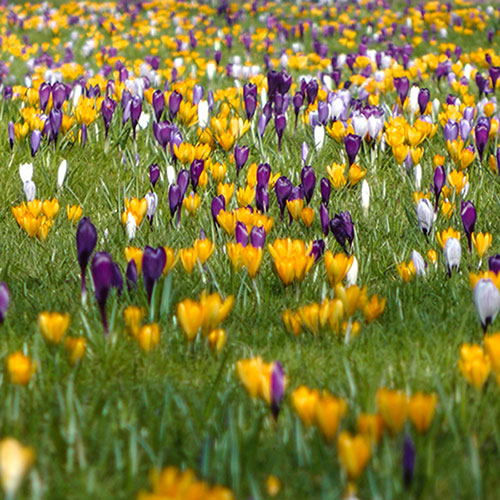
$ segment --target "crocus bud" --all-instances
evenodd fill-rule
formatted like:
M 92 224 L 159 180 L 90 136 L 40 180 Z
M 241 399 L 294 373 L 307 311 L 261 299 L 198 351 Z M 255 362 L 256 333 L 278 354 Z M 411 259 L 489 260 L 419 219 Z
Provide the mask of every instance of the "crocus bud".
M 15 131 L 14 124 L 11 120 L 8 125 L 8 136 L 9 144 L 12 151 L 14 145 L 15 139 Z
M 484 331 L 485 332 L 490 324 L 493 322 L 500 308 L 500 292 L 491 279 L 480 279 L 476 284 L 473 291 L 474 301 L 479 318 Z
M 260 187 L 267 189 L 268 188 L 271 172 L 271 168 L 269 164 L 268 163 L 259 164 L 257 168 L 256 179 L 257 177 L 257 186 Z
M 304 165 L 306 164 L 309 151 L 309 150 L 308 146 L 306 142 L 303 142 L 301 146 L 301 154 L 302 164 Z
M 489 257 L 488 262 L 488 266 L 490 271 L 493 271 L 497 276 L 500 271 L 500 254 L 498 254 L 493 256 Z
M 204 160 L 200 160 L 196 159 L 191 163 L 190 170 L 190 176 L 192 187 L 195 192 L 198 185 L 199 179 L 204 169 Z
M 433 184 L 432 189 L 435 195 L 435 206 L 434 208 L 437 212 L 439 198 L 443 187 L 445 182 L 445 172 L 443 166 L 438 165 L 434 172 Z
M 179 207 L 181 202 L 181 191 L 178 185 L 173 184 L 169 188 L 168 197 L 170 213 L 172 218 Z
M 59 188 L 62 188 L 67 171 L 67 162 L 64 158 L 59 166 L 57 176 L 57 184 Z
M 32 132 L 30 139 L 30 148 L 32 157 L 34 157 L 36 154 L 40 145 L 41 139 L 41 132 L 37 129 Z
M 158 197 L 156 193 L 152 192 L 148 193 L 147 193 L 145 197 L 147 202 L 147 215 L 146 213 L 147 218 L 150 223 L 151 226 L 152 224 L 154 215 L 155 215 L 157 209 L 158 203 Z
M 250 243 L 253 247 L 258 248 L 263 248 L 265 241 L 266 237 L 266 233 L 264 228 L 261 226 L 254 226 L 251 231 L 250 234 Z
M 117 263 L 113 262 L 113 270 L 112 287 L 116 288 L 117 290 L 118 295 L 121 295 L 123 290 L 123 279 L 119 265 Z
M 100 311 L 105 337 L 108 333 L 108 325 L 105 307 L 109 293 L 113 283 L 114 272 L 115 272 L 111 256 L 106 252 L 97 252 L 92 259 L 91 268 L 91 272 L 94 284 L 95 295 Z
M 101 108 L 101 112 L 105 128 L 105 137 L 109 136 L 108 135 L 109 129 L 111 122 L 116 106 L 116 102 L 112 99 L 108 97 L 105 97 L 102 103 Z
M 368 182 L 364 178 L 361 184 L 361 206 L 365 215 L 368 213 L 370 202 L 370 188 Z
M 327 208 L 328 205 L 331 192 L 331 184 L 328 178 L 324 177 L 322 177 L 320 183 L 320 190 L 321 194 L 322 202 Z
M 14 438 L 5 438 L 0 443 L 0 479 L 7 499 L 14 499 L 24 477 L 34 461 L 35 456 L 34 452 L 31 448 L 25 447 Z
M 332 233 L 337 241 L 341 246 L 346 253 L 349 253 L 348 248 L 347 250 L 346 241 L 351 247 L 354 236 L 354 225 L 353 225 L 350 213 L 348 211 L 344 211 L 339 214 L 335 214 L 335 215 L 330 221 L 330 229 Z
M 277 361 L 273 363 L 271 372 L 270 383 L 271 410 L 273 415 L 276 420 L 278 416 L 280 409 L 280 405 L 284 395 L 285 385 L 285 376 L 281 364 Z
M 8 287 L 6 283 L 1 281 L 0 286 L 0 323 L 3 323 L 7 312 L 10 301 L 10 296 Z
M 143 253 L 142 264 L 142 269 L 144 284 L 148 297 L 149 302 L 151 302 L 154 284 L 161 276 L 165 267 L 166 261 L 166 253 L 165 248 L 161 246 L 155 249 L 147 245 Z
M 257 210 L 264 213 L 268 211 L 269 205 L 269 195 L 267 187 L 258 185 L 256 188 L 256 192 L 255 201 Z
M 177 185 L 179 186 L 180 190 L 180 194 L 181 202 L 184 197 L 188 187 L 190 179 L 190 173 L 185 169 L 183 169 L 178 173 L 177 178 Z M 196 168 L 194 173 L 197 174 L 199 167 L 199 163 Z
M 359 266 L 357 258 L 354 255 L 353 258 L 351 266 L 348 271 L 346 275 L 346 287 L 353 286 L 351 285 L 356 285 L 358 276 L 359 268 Z
M 97 241 L 97 230 L 88 217 L 83 217 L 79 223 L 76 234 L 76 241 L 78 261 L 81 272 L 81 287 L 82 301 L 85 301 L 86 297 L 86 268 L 91 255 L 95 248 Z
M 136 263 L 135 263 L 134 259 L 131 259 L 128 263 L 126 270 L 127 289 L 130 291 L 133 289 L 137 288 L 138 275 Z
M 240 171 L 243 167 L 248 159 L 249 153 L 249 148 L 246 146 L 240 146 L 236 145 L 234 149 L 234 156 L 237 174 L 238 175 Z
M 24 185 L 27 182 L 32 180 L 33 174 L 33 164 L 31 163 L 21 163 L 19 167 L 19 174 Z
M 314 240 L 311 247 L 310 255 L 314 255 L 315 262 L 322 256 L 326 248 L 326 245 L 324 241 L 325 240 L 319 239 L 318 240 Z
M 316 125 L 314 128 L 313 134 L 314 138 L 314 144 L 317 151 L 321 150 L 324 144 L 325 136 L 325 127 L 322 125 Z
M 277 200 L 280 210 L 281 214 L 281 218 L 283 218 L 284 209 L 286 205 L 286 201 L 292 191 L 293 185 L 289 179 L 285 176 L 281 176 L 276 182 L 274 187 Z
M 433 208 L 430 202 L 427 198 L 422 198 L 419 202 L 417 206 L 416 211 L 418 222 L 419 227 L 423 232 L 427 237 L 430 233 L 434 219 L 435 214 L 434 213 Z
M 455 238 L 451 237 L 447 239 L 444 249 L 444 256 L 445 256 L 448 273 L 451 277 L 451 275 L 453 268 L 458 269 L 460 264 L 461 256 L 461 246 L 459 240 Z
M 236 243 L 240 244 L 244 247 L 246 247 L 248 240 L 248 232 L 246 226 L 243 222 L 238 221 L 236 224 L 235 231 L 235 237 Z
M 461 206 L 461 217 L 465 233 L 467 237 L 468 242 L 469 254 L 472 250 L 471 236 L 474 231 L 477 215 L 474 205 L 471 201 L 466 201 L 465 203 L 462 199 Z
M 225 198 L 222 194 L 218 196 L 213 198 L 211 204 L 211 213 L 215 224 L 218 225 L 217 218 L 218 215 L 221 210 L 225 210 Z
M 304 166 L 301 171 L 301 179 L 302 185 L 304 192 L 304 196 L 306 199 L 307 203 L 309 203 L 313 195 L 316 182 L 316 178 L 314 170 L 311 166 Z
M 164 94 L 161 90 L 157 90 L 153 92 L 152 99 L 152 103 L 155 115 L 156 121 L 159 122 L 163 113 L 164 108 L 165 104 L 165 99 Z
M 52 86 L 53 108 L 56 110 L 61 110 L 63 104 L 66 99 L 66 87 L 62 82 L 57 82 Z
M 28 181 L 27 181 L 23 184 L 23 188 L 26 198 L 28 202 L 34 200 L 36 195 L 36 186 L 34 182 L 30 180 Z
M 361 137 L 353 134 L 348 134 L 344 139 L 344 143 L 350 167 L 353 164 L 358 153 L 361 145 Z
M 209 105 L 207 100 L 201 100 L 198 104 L 198 124 L 201 129 L 204 129 L 208 126 L 209 122 Z
M 282 114 L 283 115 L 277 115 L 275 118 L 275 127 L 278 138 L 278 150 L 281 151 L 281 142 L 284 131 L 286 127 L 286 115 Z
M 426 88 L 421 88 L 419 92 L 418 99 L 418 103 L 420 114 L 425 114 L 426 109 L 430 99 L 430 91 Z
M 323 233 L 325 237 L 327 236 L 329 232 L 329 228 L 330 220 L 328 210 L 325 204 L 321 203 L 319 212 L 320 216 L 320 220 Z
M 125 231 L 129 240 L 131 240 L 135 238 L 137 227 L 137 222 L 134 216 L 131 212 L 128 212 L 126 221 L 125 226 Z
M 403 443 L 403 453 L 402 457 L 403 473 L 403 479 L 405 487 L 408 488 L 412 482 L 415 464 L 415 446 L 409 434 L 406 434 Z
M 411 256 L 411 260 L 413 263 L 416 271 L 416 275 L 419 276 L 425 276 L 426 271 L 426 267 L 427 265 L 422 256 L 418 251 L 414 250 L 413 249 Z
M 42 112 L 45 113 L 46 108 L 49 101 L 52 88 L 51 88 L 50 84 L 47 83 L 43 81 L 39 88 L 39 105 Z
M 183 99 L 182 95 L 178 92 L 174 90 L 171 94 L 169 98 L 169 109 L 170 117 L 171 119 L 175 118 L 176 115 L 179 110 L 180 106 L 180 104 Z
M 159 178 L 160 173 L 160 169 L 158 164 L 154 163 L 150 165 L 149 170 L 149 176 L 150 182 L 153 188 L 154 188 Z
M 487 117 L 483 117 L 478 120 L 474 131 L 475 135 L 476 145 L 480 160 L 482 163 L 484 151 L 488 142 L 489 134 L 491 127 L 491 120 Z

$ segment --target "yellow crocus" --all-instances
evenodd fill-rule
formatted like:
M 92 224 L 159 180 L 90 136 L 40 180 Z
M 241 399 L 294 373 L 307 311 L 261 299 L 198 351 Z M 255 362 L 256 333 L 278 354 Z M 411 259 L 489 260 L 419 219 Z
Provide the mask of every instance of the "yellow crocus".
M 349 480 L 356 480 L 361 474 L 369 461 L 371 454 L 371 448 L 369 439 L 361 434 L 353 436 L 347 431 L 342 431 L 339 436 L 337 441 L 339 460 Z
M 472 233 L 471 238 L 474 246 L 478 254 L 479 258 L 481 258 L 486 254 L 489 249 L 492 242 L 492 233 Z
M 431 394 L 427 394 L 420 392 L 418 392 L 410 397 L 408 405 L 408 414 L 409 418 L 419 433 L 421 434 L 427 431 L 433 419 L 437 402 L 437 395 L 433 393 Z
M 408 403 L 407 396 L 401 391 L 392 390 L 384 388 L 378 389 L 376 398 L 378 410 L 385 424 L 392 434 L 396 434 L 400 432 L 406 419 L 408 408 Z
M 39 328 L 44 338 L 50 343 L 59 344 L 70 323 L 70 315 L 67 313 L 62 314 L 57 312 L 49 312 L 45 311 L 40 313 L 38 317 Z

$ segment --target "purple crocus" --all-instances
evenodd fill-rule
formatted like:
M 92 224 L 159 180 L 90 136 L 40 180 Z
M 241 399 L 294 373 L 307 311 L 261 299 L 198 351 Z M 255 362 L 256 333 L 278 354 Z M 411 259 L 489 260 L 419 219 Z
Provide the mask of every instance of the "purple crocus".
M 324 203 L 321 203 L 319 212 L 320 216 L 320 221 L 323 233 L 325 237 L 328 235 L 329 231 L 329 227 L 330 221 L 328 209 Z
M 258 187 L 267 189 L 268 187 L 271 174 L 271 168 L 269 164 L 268 163 L 259 164 L 257 168 L 256 178 Z
M 182 200 L 180 187 L 176 184 L 172 184 L 169 188 L 168 197 L 169 207 L 172 218 L 175 213 L 179 208 Z
M 453 120 L 448 120 L 443 129 L 443 133 L 445 142 L 453 142 L 458 138 L 459 130 L 459 126 L 457 122 Z
M 133 289 L 137 288 L 138 275 L 137 268 L 135 261 L 132 258 L 128 263 L 126 270 L 126 274 L 127 288 L 129 292 Z
M 493 91 L 495 90 L 497 81 L 499 79 L 500 75 L 500 66 L 490 66 L 489 70 L 489 74 L 492 81 L 492 85 Z
M 286 115 L 283 114 L 275 116 L 275 127 L 278 138 L 278 150 L 281 151 L 281 143 L 283 134 L 286 127 Z
M 443 187 L 445 183 L 445 172 L 443 166 L 437 164 L 434 174 L 432 190 L 435 195 L 435 211 L 437 211 L 439 198 Z
M 331 183 L 328 178 L 324 177 L 322 177 L 320 183 L 320 190 L 322 201 L 323 204 L 327 207 L 329 203 L 329 200 L 332 188 Z
M 136 137 L 136 127 L 142 112 L 142 99 L 138 96 L 134 96 L 131 102 L 130 107 L 130 114 L 132 126 L 133 135 L 134 141 Z
M 190 178 L 192 186 L 194 191 L 196 191 L 200 177 L 204 169 L 204 160 L 195 159 L 191 164 L 190 169 Z
M 83 147 L 85 147 L 87 140 L 87 127 L 85 123 L 83 123 L 81 129 L 81 133 L 80 138 L 82 146 Z
M 8 287 L 6 283 L 1 281 L 0 286 L 0 323 L 3 323 L 9 306 L 10 299 L 10 295 Z
M 245 224 L 243 222 L 239 221 L 236 223 L 235 230 L 235 237 L 236 243 L 240 244 L 244 247 L 246 247 L 248 240 L 248 231 Z
M 402 457 L 403 479 L 405 488 L 409 488 L 411 484 L 413 478 L 415 463 L 415 446 L 411 437 L 408 433 L 404 436 Z
M 430 91 L 426 88 L 421 88 L 418 95 L 418 100 L 419 110 L 421 115 L 425 114 L 426 109 L 429 101 L 430 99 Z
M 105 307 L 110 290 L 113 285 L 113 281 L 115 270 L 111 256 L 106 252 L 97 252 L 92 259 L 91 268 L 91 272 L 94 284 L 95 295 L 100 311 L 105 336 L 108 336 L 108 325 Z
M 498 275 L 500 271 L 500 253 L 496 255 L 490 256 L 488 260 L 488 264 L 489 270 L 493 272 Z
M 280 409 L 280 405 L 284 395 L 285 385 L 285 377 L 283 369 L 279 361 L 275 361 L 271 370 L 270 385 L 271 406 L 271 410 L 274 418 L 277 419 L 279 414 Z
M 53 108 L 56 110 L 61 110 L 63 104 L 66 98 L 66 87 L 62 82 L 57 82 L 52 86 Z
M 166 151 L 166 146 L 168 145 L 172 135 L 173 129 L 172 124 L 166 121 L 164 122 L 153 123 L 153 134 L 156 139 L 162 148 Z
M 52 90 L 51 85 L 46 82 L 44 82 L 40 85 L 39 90 L 39 104 L 41 111 L 45 113 L 46 108 L 49 101 L 51 92 Z
M 52 109 L 49 114 L 49 120 L 51 135 L 55 142 L 57 141 L 58 134 L 62 123 L 62 119 L 63 115 L 62 111 L 58 109 Z
M 12 121 L 9 121 L 8 126 L 8 136 L 9 144 L 12 151 L 14 145 L 15 139 L 15 129 L 14 125 Z
M 394 86 L 397 92 L 400 99 L 401 105 L 404 106 L 404 103 L 407 97 L 409 89 L 409 82 L 408 78 L 405 76 L 399 78 L 397 77 L 393 78 Z
M 144 284 L 147 294 L 149 302 L 151 303 L 152 294 L 155 282 L 161 277 L 166 263 L 166 252 L 164 247 L 160 246 L 155 249 L 147 245 L 143 253 L 142 264 L 142 269 Z
M 250 234 L 250 243 L 253 247 L 258 248 L 263 248 L 266 238 L 266 234 L 265 229 L 261 226 L 254 226 L 251 231 Z
M 249 153 L 249 148 L 246 146 L 240 146 L 236 145 L 234 149 L 234 156 L 237 174 L 238 175 L 240 171 L 243 167 L 248 159 Z
M 154 188 L 159 178 L 160 173 L 160 169 L 158 164 L 154 163 L 150 165 L 149 170 L 149 176 L 150 182 L 153 188 Z
M 480 158 L 480 162 L 482 162 L 483 158 L 484 151 L 488 142 L 489 134 L 491 126 L 491 120 L 487 117 L 482 117 L 478 119 L 478 120 L 474 130 L 475 136 L 476 147 Z
M 310 254 L 314 256 L 315 262 L 322 256 L 325 251 L 326 247 L 324 240 L 320 239 L 318 239 L 313 241 L 311 249 Z
M 165 98 L 164 94 L 161 90 L 157 90 L 153 92 L 152 97 L 152 104 L 155 115 L 156 121 L 159 122 L 163 113 L 165 105 Z
M 476 210 L 474 204 L 470 201 L 462 201 L 461 204 L 461 212 L 460 212 L 464 230 L 467 236 L 469 252 L 472 252 L 472 247 L 471 236 L 474 231 L 477 215 Z
M 76 234 L 76 241 L 78 260 L 81 272 L 81 289 L 82 301 L 85 302 L 86 298 L 86 269 L 91 255 L 95 248 L 97 241 L 97 231 L 95 227 L 88 217 L 83 217 L 79 223 Z
M 305 198 L 307 203 L 309 203 L 313 195 L 316 182 L 316 178 L 314 170 L 311 166 L 304 166 L 301 171 L 301 180 Z
M 267 186 L 256 186 L 256 192 L 255 201 L 257 210 L 264 213 L 269 209 L 269 195 L 268 191 Z
M 344 137 L 344 143 L 350 167 L 353 164 L 358 153 L 360 148 L 362 139 L 360 136 L 353 134 L 349 134 Z
M 294 108 L 295 118 L 295 123 L 294 127 L 296 130 L 298 118 L 299 113 L 304 101 L 304 93 L 301 91 L 297 91 L 293 97 L 292 102 Z
M 330 229 L 332 233 L 337 241 L 341 246 L 346 253 L 349 253 L 347 248 L 346 241 L 351 247 L 354 236 L 354 227 L 351 216 L 349 211 L 344 211 L 339 214 L 335 214 L 335 215 L 330 221 Z
M 169 111 L 170 117 L 171 119 L 175 118 L 176 115 L 179 110 L 181 101 L 182 101 L 183 97 L 180 93 L 174 90 L 171 94 L 169 98 Z
M 190 173 L 185 169 L 181 169 L 178 174 L 176 182 L 180 189 L 180 192 L 181 202 L 184 197 L 188 187 L 190 179 Z
M 218 215 L 221 210 L 225 210 L 225 199 L 223 195 L 222 194 L 218 196 L 217 196 L 212 199 L 211 206 L 211 212 L 214 223 L 214 224 L 218 225 L 217 218 Z
M 116 102 L 109 97 L 105 97 L 102 103 L 101 108 L 101 112 L 105 128 L 105 137 L 107 138 L 111 122 L 116 106 Z
M 280 207 L 281 219 L 283 219 L 283 215 L 285 206 L 286 206 L 286 202 L 293 188 L 292 182 L 285 176 L 280 176 L 277 180 L 274 187 L 277 200 L 279 207 Z

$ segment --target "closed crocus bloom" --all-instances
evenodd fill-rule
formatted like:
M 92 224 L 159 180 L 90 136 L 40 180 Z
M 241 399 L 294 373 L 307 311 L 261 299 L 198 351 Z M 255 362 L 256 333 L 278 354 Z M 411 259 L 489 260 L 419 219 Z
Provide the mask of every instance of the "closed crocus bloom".
M 164 247 L 160 246 L 155 249 L 147 245 L 143 253 L 142 264 L 142 268 L 144 284 L 148 297 L 149 303 L 151 301 L 154 285 L 158 279 L 162 276 L 166 261 L 166 253 Z
M 460 353 L 460 358 L 458 362 L 458 367 L 460 371 L 469 384 L 473 385 L 477 390 L 481 390 L 489 375 L 491 370 L 491 364 L 488 356 L 485 355 L 480 345 L 466 343 L 461 346 Z
M 59 166 L 57 176 L 57 183 L 59 188 L 62 188 L 67 171 L 67 162 L 64 158 Z
M 409 488 L 413 479 L 414 470 L 415 466 L 415 446 L 409 434 L 405 434 L 403 445 L 402 463 L 403 469 L 403 480 L 406 488 Z
M 473 291 L 474 301 L 479 318 L 484 331 L 486 331 L 488 327 L 494 320 L 500 309 L 500 292 L 491 279 L 480 279 L 476 284 Z
M 377 445 L 382 437 L 384 426 L 382 417 L 378 414 L 373 414 L 361 413 L 357 420 L 357 429 L 358 433 L 363 435 L 367 437 L 373 445 Z
M 447 239 L 444 249 L 444 255 L 446 260 L 446 264 L 449 276 L 454 268 L 458 270 L 460 265 L 461 257 L 461 248 L 460 241 L 455 238 L 451 237 Z
M 140 324 L 145 314 L 144 308 L 139 307 L 135 306 L 127 306 L 123 312 L 123 317 L 127 333 L 134 337 L 138 335 L 140 327 Z
M 428 430 L 433 419 L 437 402 L 437 395 L 433 393 L 431 394 L 427 394 L 420 392 L 418 392 L 410 397 L 408 405 L 408 414 L 409 418 L 416 428 L 419 433 L 422 434 Z
M 429 235 L 434 221 L 434 211 L 431 202 L 426 198 L 422 198 L 419 202 L 416 209 L 417 216 L 419 227 L 423 232 L 425 236 Z
M 56 312 L 49 312 L 45 311 L 38 316 L 38 322 L 40 330 L 43 336 L 48 342 L 56 344 L 60 343 L 69 325 L 70 319 L 70 315 L 67 313 L 63 314 Z
M 142 326 L 137 336 L 137 341 L 141 349 L 147 352 L 153 349 L 159 344 L 160 338 L 160 329 L 158 323 L 153 323 L 151 324 Z
M 7 499 L 13 499 L 17 492 L 25 475 L 34 462 L 35 454 L 33 448 L 25 447 L 15 439 L 9 437 L 0 441 L 0 477 L 5 494 Z
M 484 337 L 484 343 L 486 352 L 490 360 L 492 370 L 497 374 L 500 374 L 500 333 L 496 333 Z
M 270 378 L 270 404 L 272 413 L 275 419 L 277 419 L 280 409 L 280 405 L 284 395 L 286 383 L 286 379 L 281 363 L 277 361 L 272 364 L 272 368 Z
M 486 254 L 492 242 L 492 237 L 491 233 L 471 233 L 471 240 L 477 252 L 480 259 Z
M 97 231 L 95 227 L 92 223 L 89 218 L 85 217 L 80 220 L 76 234 L 76 241 L 78 260 L 81 271 L 81 286 L 82 300 L 85 301 L 86 297 L 86 270 L 88 262 L 97 242 Z
M 80 205 L 67 205 L 66 210 L 67 217 L 68 219 L 73 225 L 76 224 L 82 215 L 82 209 Z
M 331 442 L 335 436 L 339 427 L 341 421 L 347 411 L 347 403 L 342 399 L 336 397 L 325 391 L 321 396 L 316 406 L 316 411 L 315 420 L 326 442 Z
M 24 183 L 23 188 L 27 201 L 29 202 L 34 200 L 36 195 L 36 186 L 34 182 L 30 180 Z
M 349 287 L 356 284 L 357 282 L 359 267 L 357 258 L 354 256 L 352 256 L 352 264 L 349 269 L 346 275 L 346 286 Z
M 184 268 L 187 273 L 189 274 L 192 272 L 197 261 L 197 251 L 193 248 L 188 248 L 184 249 L 179 249 L 179 257 Z
M 461 201 L 461 217 L 463 225 L 468 241 L 469 248 L 469 252 L 471 252 L 471 236 L 474 231 L 476 221 L 477 217 L 476 210 L 474 204 L 470 201 Z
M 320 393 L 315 389 L 309 389 L 307 386 L 303 385 L 293 391 L 291 397 L 293 407 L 304 425 L 311 426 L 314 422 L 316 417 L 317 407 L 320 397 Z
M 347 431 L 342 431 L 339 436 L 337 444 L 339 457 L 340 462 L 349 480 L 355 480 L 361 475 L 371 456 L 371 448 L 369 439 L 361 434 L 353 436 Z
M 27 385 L 37 368 L 36 362 L 33 362 L 30 358 L 19 351 L 7 355 L 6 362 L 7 370 L 11 383 L 19 385 Z
M 383 313 L 386 305 L 386 298 L 379 298 L 377 294 L 374 294 L 366 303 L 363 307 L 363 313 L 366 323 L 368 324 L 375 320 L 379 316 Z
M 113 284 L 113 280 L 115 273 L 115 271 L 111 257 L 107 252 L 97 252 L 92 259 L 91 268 L 91 272 L 94 284 L 95 294 L 96 300 L 99 306 L 105 337 L 108 333 L 108 325 L 105 307 L 109 293 Z
M 368 182 L 364 179 L 361 184 L 361 206 L 365 215 L 368 213 L 370 202 L 370 188 Z
M 396 434 L 400 432 L 406 419 L 408 403 L 406 394 L 400 391 L 381 388 L 377 391 L 377 395 L 376 397 L 378 410 L 385 424 L 392 434 Z
M 427 265 L 423 258 L 419 252 L 415 250 L 413 250 L 411 256 L 411 261 L 412 261 L 415 268 L 416 274 L 418 276 L 425 276 L 426 271 L 426 267 Z
M 189 298 L 186 298 L 178 304 L 176 314 L 177 319 L 189 342 L 194 340 L 202 326 L 203 318 L 203 309 L 201 304 Z
M 21 163 L 19 167 L 19 173 L 23 184 L 27 182 L 32 180 L 33 174 L 33 164 L 31 163 Z
M 215 353 L 221 352 L 226 343 L 227 339 L 227 335 L 225 329 L 216 329 L 211 331 L 208 335 L 208 339 L 210 347 Z
M 86 342 L 85 338 L 81 337 L 78 338 L 74 337 L 67 337 L 65 340 L 65 348 L 68 354 L 69 358 L 71 364 L 75 365 L 79 360 L 83 358 L 86 348 Z
M 202 265 L 206 264 L 205 263 L 215 250 L 215 246 L 213 242 L 212 242 L 206 238 L 198 239 L 194 241 L 193 247 L 196 253 L 197 258 Z
M 325 255 L 324 261 L 327 274 L 330 284 L 333 288 L 344 279 L 351 267 L 353 263 L 354 257 L 350 256 L 340 253 L 334 255 L 331 251 L 327 251 Z

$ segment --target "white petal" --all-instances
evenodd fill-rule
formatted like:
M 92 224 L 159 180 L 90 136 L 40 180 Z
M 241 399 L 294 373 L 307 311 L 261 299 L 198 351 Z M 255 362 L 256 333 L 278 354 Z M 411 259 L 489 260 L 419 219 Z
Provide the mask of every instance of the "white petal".
M 19 173 L 23 184 L 27 182 L 27 181 L 31 181 L 33 176 L 33 164 L 31 163 L 24 163 L 19 165 Z
M 61 188 L 64 182 L 65 177 L 67 172 L 67 162 L 65 158 L 61 163 L 58 169 L 57 178 L 57 183 L 59 188 Z
M 23 188 L 24 191 L 27 199 L 27 201 L 32 201 L 35 199 L 36 193 L 36 186 L 34 182 L 30 180 L 24 183 Z

